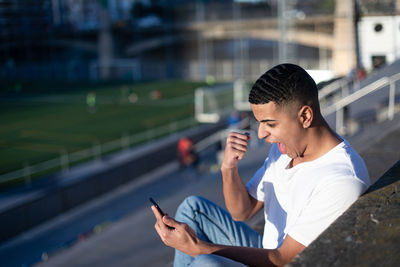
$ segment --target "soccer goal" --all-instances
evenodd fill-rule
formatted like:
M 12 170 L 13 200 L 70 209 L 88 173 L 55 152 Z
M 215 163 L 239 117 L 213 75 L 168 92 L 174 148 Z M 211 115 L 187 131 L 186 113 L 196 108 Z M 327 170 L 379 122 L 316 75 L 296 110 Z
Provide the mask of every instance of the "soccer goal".
M 196 89 L 195 94 L 195 117 L 197 121 L 205 123 L 213 123 L 218 122 L 221 118 L 226 116 L 236 109 L 242 111 L 251 109 L 247 99 L 248 97 L 249 88 L 243 80 L 238 80 L 234 82 L 217 86 L 203 87 Z
M 236 110 L 243 111 L 248 111 L 251 109 L 248 100 L 250 89 L 250 84 L 244 80 L 243 79 L 239 79 L 234 82 L 234 88 L 233 86 L 234 94 L 234 106 Z

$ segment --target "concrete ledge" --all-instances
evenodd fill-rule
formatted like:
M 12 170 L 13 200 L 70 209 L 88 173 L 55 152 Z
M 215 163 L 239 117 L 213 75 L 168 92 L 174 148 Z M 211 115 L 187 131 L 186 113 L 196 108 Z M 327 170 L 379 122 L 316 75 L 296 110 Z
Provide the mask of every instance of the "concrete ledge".
M 286 266 L 399 266 L 400 260 L 400 160 L 395 165 L 388 170 L 380 179 L 341 216 L 324 232 L 289 264 Z
M 59 173 L 47 179 L 49 183 L 41 184 L 35 187 L 5 192 L 1 193 L 0 218 L 1 225 L 0 232 L 0 243 L 39 224 L 117 187 L 165 164 L 177 160 L 177 142 L 181 136 L 188 136 L 196 142 L 227 126 L 223 123 L 203 125 L 155 141 L 135 148 L 130 151 L 121 152 L 113 156 L 107 156 L 96 162 L 85 164 L 72 169 L 66 173 Z

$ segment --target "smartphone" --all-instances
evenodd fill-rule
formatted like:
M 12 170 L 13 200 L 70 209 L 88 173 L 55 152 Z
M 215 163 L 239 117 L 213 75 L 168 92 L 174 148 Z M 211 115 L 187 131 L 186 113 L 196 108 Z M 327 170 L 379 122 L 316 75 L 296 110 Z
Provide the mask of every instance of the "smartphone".
M 150 201 L 156 208 L 162 216 L 162 217 L 166 215 L 165 214 L 162 210 L 158 204 L 154 199 L 150 197 L 149 199 Z
M 154 199 L 150 197 L 149 199 L 152 204 L 154 205 L 161 215 L 162 217 L 166 215 L 165 214 L 162 210 L 158 204 Z M 166 226 L 170 229 L 175 229 L 174 227 Z

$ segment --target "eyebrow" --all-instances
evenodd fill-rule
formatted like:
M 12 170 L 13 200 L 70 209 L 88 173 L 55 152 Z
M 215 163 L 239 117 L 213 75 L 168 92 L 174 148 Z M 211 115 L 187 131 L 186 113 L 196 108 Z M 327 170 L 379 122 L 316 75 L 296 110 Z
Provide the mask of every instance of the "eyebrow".
M 269 119 L 265 119 L 263 120 L 259 121 L 261 122 L 274 122 L 277 120 Z

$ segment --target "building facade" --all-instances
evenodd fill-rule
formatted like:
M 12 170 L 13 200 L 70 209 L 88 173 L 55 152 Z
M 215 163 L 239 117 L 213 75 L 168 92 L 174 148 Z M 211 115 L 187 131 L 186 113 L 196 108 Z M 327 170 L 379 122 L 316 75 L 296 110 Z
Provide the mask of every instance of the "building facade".
M 359 44 L 359 50 L 360 62 L 365 69 L 370 70 L 380 67 L 385 64 L 389 64 L 400 58 L 400 15 L 381 15 L 379 16 L 362 16 L 358 24 Z

